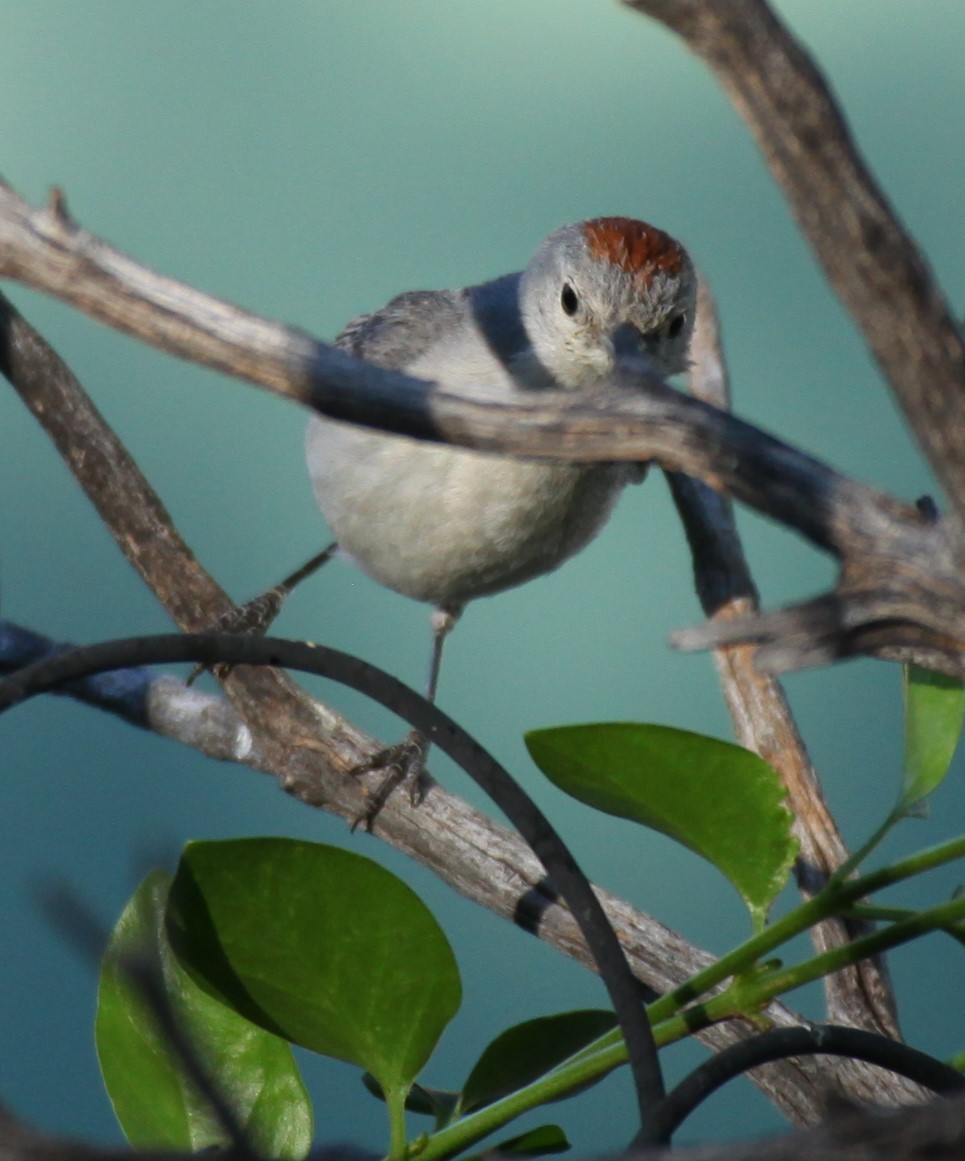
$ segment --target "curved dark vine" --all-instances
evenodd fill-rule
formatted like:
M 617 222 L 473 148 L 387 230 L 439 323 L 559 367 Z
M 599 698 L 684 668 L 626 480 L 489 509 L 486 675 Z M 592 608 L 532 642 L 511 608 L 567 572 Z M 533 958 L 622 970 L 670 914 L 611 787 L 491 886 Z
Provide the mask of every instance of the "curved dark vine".
M 684 1078 L 666 1097 L 657 1112 L 659 1129 L 667 1139 L 700 1104 L 729 1081 L 755 1067 L 788 1057 L 825 1054 L 859 1059 L 900 1074 L 938 1093 L 965 1092 L 965 1076 L 954 1068 L 899 1041 L 860 1029 L 837 1025 L 814 1025 L 808 1027 L 772 1029 L 728 1047 L 705 1061 Z
M 606 914 L 571 852 L 545 816 L 512 776 L 452 718 L 389 674 L 360 659 L 325 646 L 273 638 L 218 634 L 176 634 L 123 639 L 74 648 L 34 663 L 0 682 L 0 713 L 26 699 L 98 673 L 151 664 L 194 663 L 268 666 L 315 674 L 355 689 L 395 712 L 447 754 L 482 788 L 511 821 L 541 862 L 578 923 L 609 994 L 627 1046 L 641 1120 L 635 1145 L 658 1143 L 663 1139 L 654 1135 L 655 1111 L 665 1094 L 661 1068 L 639 981 L 634 977 Z

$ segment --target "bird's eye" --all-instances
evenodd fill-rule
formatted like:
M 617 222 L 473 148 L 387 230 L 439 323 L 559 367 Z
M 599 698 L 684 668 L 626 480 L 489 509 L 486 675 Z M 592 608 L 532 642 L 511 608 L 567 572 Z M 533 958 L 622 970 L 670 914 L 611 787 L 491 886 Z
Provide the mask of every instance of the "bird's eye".
M 672 340 L 677 338 L 682 331 L 686 321 L 686 314 L 679 314 L 670 319 L 666 327 L 666 334 L 668 338 Z
M 566 282 L 562 289 L 560 301 L 564 313 L 571 317 L 577 312 L 579 305 L 578 297 L 571 284 Z

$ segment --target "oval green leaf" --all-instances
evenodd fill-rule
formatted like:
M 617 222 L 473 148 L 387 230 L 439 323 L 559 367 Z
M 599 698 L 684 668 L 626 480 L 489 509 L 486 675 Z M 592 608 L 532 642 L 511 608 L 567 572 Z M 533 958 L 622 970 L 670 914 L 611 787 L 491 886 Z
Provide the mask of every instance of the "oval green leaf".
M 297 1160 L 307 1155 L 312 1141 L 312 1109 L 288 1044 L 249 1022 L 199 988 L 179 966 L 164 935 L 164 913 L 171 876 L 156 870 L 145 879 L 124 911 L 112 935 L 101 967 L 95 1033 L 97 1052 L 107 1091 L 122 1130 L 134 1148 L 194 1151 L 227 1146 L 231 1143 L 211 1109 L 182 1068 L 181 1060 L 161 1031 L 125 965 L 135 958 L 157 972 L 164 985 L 177 1026 L 193 1046 L 226 1100 L 230 1103 L 259 1156 Z
M 550 1071 L 616 1026 L 615 1013 L 605 1010 L 579 1010 L 525 1021 L 506 1030 L 494 1039 L 484 1051 L 470 1073 L 463 1090 L 462 1108 L 465 1113 L 480 1108 L 524 1087 Z
M 460 980 L 452 950 L 434 917 L 406 884 L 371 860 L 337 848 L 288 839 L 258 838 L 188 844 L 182 856 L 168 902 L 168 932 L 175 951 L 202 986 L 261 1026 L 309 1049 L 363 1067 L 376 1077 L 390 1101 L 405 1093 L 427 1060 L 462 1000 Z
M 921 810 L 926 797 L 936 789 L 947 773 L 959 741 L 965 721 L 965 689 L 959 680 L 915 666 L 904 666 L 905 733 L 904 778 L 898 813 L 907 814 Z
M 798 848 L 791 832 L 792 816 L 785 804 L 786 793 L 776 772 L 760 757 L 737 745 L 667 726 L 617 722 L 559 727 L 531 732 L 524 739 L 536 764 L 558 787 L 575 798 L 602 811 L 637 822 L 665 834 L 706 858 L 732 882 L 749 908 L 755 928 L 763 925 L 769 905 L 784 886 Z

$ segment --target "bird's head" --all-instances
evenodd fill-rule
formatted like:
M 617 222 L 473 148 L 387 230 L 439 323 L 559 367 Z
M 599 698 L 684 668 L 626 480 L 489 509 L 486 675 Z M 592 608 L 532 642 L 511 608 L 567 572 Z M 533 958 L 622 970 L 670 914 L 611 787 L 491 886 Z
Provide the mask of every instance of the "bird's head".
M 685 370 L 695 314 L 696 275 L 686 250 L 666 233 L 642 222 L 624 217 L 604 217 L 566 226 L 546 238 L 523 273 L 520 291 L 521 314 L 537 360 L 556 382 L 571 389 L 589 385 L 610 372 L 619 353 L 636 349 L 651 357 L 656 371 L 667 376 Z

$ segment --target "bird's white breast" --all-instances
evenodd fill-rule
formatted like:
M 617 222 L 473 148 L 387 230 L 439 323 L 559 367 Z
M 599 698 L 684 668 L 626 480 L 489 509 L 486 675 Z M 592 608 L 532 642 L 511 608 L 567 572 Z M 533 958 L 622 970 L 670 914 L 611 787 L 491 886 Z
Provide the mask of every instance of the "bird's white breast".
M 308 463 L 317 500 L 340 547 L 377 581 L 415 599 L 457 606 L 473 598 L 497 592 L 551 570 L 582 548 L 602 527 L 628 474 L 622 465 L 585 466 L 511 459 L 369 432 L 349 424 L 312 417 L 307 436 Z

